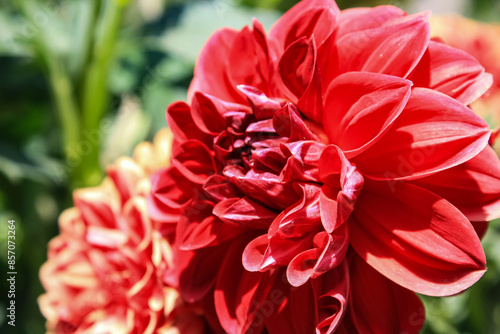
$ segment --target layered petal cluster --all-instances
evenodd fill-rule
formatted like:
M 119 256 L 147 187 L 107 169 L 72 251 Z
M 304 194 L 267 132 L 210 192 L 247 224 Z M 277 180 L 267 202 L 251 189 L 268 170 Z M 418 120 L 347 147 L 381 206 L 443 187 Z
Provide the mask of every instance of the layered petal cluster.
M 182 301 L 176 288 L 163 283 L 162 275 L 172 266 L 172 250 L 168 241 L 169 235 L 164 233 L 163 224 L 153 221 L 147 211 L 146 195 L 150 190 L 149 175 L 159 167 L 167 165 L 172 136 L 169 131 L 161 130 L 156 137 L 155 144 L 143 143 L 135 149 L 135 159 L 121 158 L 107 169 L 108 176 L 99 187 L 76 190 L 74 194 L 75 207 L 68 209 L 62 213 L 59 220 L 60 234 L 49 243 L 48 260 L 41 268 L 40 277 L 46 292 L 39 300 L 41 311 L 47 319 L 47 329 L 49 333 L 185 333 L 187 327 L 193 333 L 205 333 L 205 320 Z
M 488 125 L 467 106 L 490 88 L 493 79 L 471 55 L 430 38 L 429 13 L 410 15 L 393 6 L 340 10 L 332 0 L 302 1 L 286 13 L 267 34 L 257 20 L 241 30 L 223 29 L 216 31 L 201 51 L 188 95 L 189 103 L 175 102 L 168 107 L 166 117 L 174 136 L 171 166 L 152 176 L 152 192 L 148 201 L 152 218 L 176 225 L 174 269 L 165 276 L 166 281 L 178 284 L 182 298 L 192 302 L 212 296 L 223 331 L 230 333 L 402 333 L 417 333 L 424 323 L 425 311 L 415 292 L 436 296 L 457 294 L 475 283 L 486 271 L 486 262 L 478 234 L 482 234 L 489 220 L 500 217 L 500 163 L 488 143 L 491 133 Z
M 500 38 L 500 25 L 496 24 L 488 24 L 479 22 L 456 15 L 451 15 L 447 16 L 436 16 L 431 19 L 431 32 L 433 36 L 442 40 L 452 46 L 465 51 L 475 57 L 493 77 L 493 84 L 489 90 L 480 98 L 471 104 L 472 109 L 484 119 L 486 119 L 495 127 L 500 127 L 500 61 L 500 46 L 498 42 Z

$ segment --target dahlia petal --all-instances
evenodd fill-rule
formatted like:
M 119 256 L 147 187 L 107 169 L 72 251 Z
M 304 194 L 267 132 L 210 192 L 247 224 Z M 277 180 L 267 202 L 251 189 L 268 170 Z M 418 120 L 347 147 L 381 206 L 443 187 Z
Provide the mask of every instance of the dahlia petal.
M 242 263 L 245 269 L 251 272 L 256 272 L 261 270 L 263 259 L 269 244 L 269 239 L 265 233 L 249 242 L 245 249 L 243 253 L 242 259 Z
M 254 87 L 243 85 L 239 85 L 238 88 L 248 99 L 250 105 L 252 109 L 253 113 L 258 120 L 263 120 L 268 119 L 273 117 L 274 113 L 283 107 L 285 102 L 267 97 L 263 92 Z
M 327 91 L 325 101 L 325 110 L 328 110 L 323 115 L 323 122 L 329 141 L 342 149 L 348 157 L 352 157 L 364 151 L 376 142 L 389 128 L 402 111 L 410 97 L 412 83 L 407 80 L 392 76 L 374 73 L 350 72 L 337 77 L 330 85 Z
M 304 36 L 309 37 L 313 35 L 317 36 L 318 45 L 332 32 L 335 26 L 336 18 L 339 15 L 340 11 L 335 1 L 325 0 L 312 0 L 308 1 L 301 1 L 283 15 L 272 27 L 269 32 L 269 38 L 277 40 L 281 48 L 286 49 L 293 40 Z
M 280 180 L 286 182 L 293 182 L 297 181 L 306 182 L 317 182 L 318 178 L 313 175 L 307 174 L 306 175 L 304 163 L 300 160 L 294 156 L 288 158 L 285 166 L 282 169 L 280 175 Z M 315 173 L 317 175 L 317 168 Z
M 347 34 L 354 32 L 377 28 L 382 26 L 393 19 L 408 15 L 404 11 L 394 6 L 386 5 L 370 8 L 350 8 L 342 11 L 339 17 L 336 34 L 338 39 Z
M 251 170 L 245 176 L 241 169 L 234 167 L 224 169 L 223 173 L 238 187 L 238 189 L 250 198 L 254 200 L 274 208 L 285 209 L 297 201 L 299 196 L 296 193 L 292 184 L 278 181 L 278 176 L 271 173 L 264 172 L 262 173 L 257 173 Z
M 276 112 L 273 117 L 273 126 L 276 131 L 280 136 L 289 138 L 289 142 L 294 142 L 298 141 L 307 140 L 318 141 L 319 139 L 316 135 L 311 132 L 307 126 L 303 121 L 299 111 L 296 106 L 288 102 L 284 107 Z
M 474 101 L 482 95 L 490 88 L 493 83 L 493 78 L 491 74 L 485 73 L 484 67 L 473 57 L 465 52 L 440 42 L 430 41 L 426 52 L 414 72 L 409 79 L 413 81 L 416 87 L 423 87 L 432 89 L 443 93 L 467 105 Z
M 319 177 L 325 184 L 323 185 L 319 200 L 322 224 L 326 231 L 330 233 L 345 222 L 354 209 L 354 205 L 360 192 L 361 192 L 364 182 L 363 176 L 345 157 L 342 151 L 334 145 L 330 145 L 322 153 L 319 165 Z
M 223 131 L 217 135 L 214 139 L 214 145 L 213 150 L 216 160 L 220 162 L 224 162 L 231 158 L 230 156 L 234 151 L 234 137 L 229 131 Z
M 195 66 L 194 74 L 194 78 L 188 90 L 188 101 L 191 101 L 194 95 L 197 91 L 206 93 L 227 101 L 233 101 L 239 103 L 244 103 L 245 99 L 229 82 L 227 71 L 227 57 L 213 57 L 213 54 L 230 54 L 232 46 L 239 32 L 229 28 L 224 28 L 218 30 L 211 36 L 202 49 Z
M 470 159 L 476 155 L 487 145 L 490 132 L 488 125 L 468 108 L 461 103 L 443 94 L 424 88 L 415 88 L 404 110 L 385 135 L 371 147 L 354 158 L 353 161 L 366 177 L 382 180 L 413 179 L 438 172 L 458 165 Z
M 266 34 L 265 29 L 262 23 L 255 18 L 252 19 L 253 29 L 253 33 L 256 44 L 257 45 L 262 49 L 263 53 L 266 57 L 267 63 L 269 59 L 269 49 L 267 43 L 267 38 Z
M 247 197 L 242 198 L 233 198 L 227 199 L 216 204 L 213 210 L 213 214 L 218 217 L 223 221 L 225 221 L 244 225 L 251 228 L 263 229 L 267 229 L 274 219 L 278 215 L 274 212 L 253 201 Z
M 212 214 L 214 204 L 208 201 L 195 200 L 185 208 L 178 224 L 176 232 L 178 247 L 182 250 L 192 250 L 218 245 L 234 238 L 242 233 L 246 230 L 243 226 L 234 223 L 224 222 Z
M 269 69 L 268 66 L 269 60 L 267 42 L 265 36 L 262 36 L 263 31 L 259 30 L 263 26 L 255 20 L 254 21 L 256 31 L 252 31 L 247 25 L 242 29 L 235 38 L 232 46 L 231 51 L 228 55 L 228 66 L 227 73 L 233 87 L 242 84 L 258 88 L 265 91 L 267 87 Z
M 243 264 L 246 270 L 251 271 L 267 271 L 274 268 L 286 266 L 294 257 L 312 247 L 313 238 L 317 231 L 309 227 L 309 231 L 302 231 L 297 236 L 288 238 L 278 235 L 270 237 L 266 235 L 261 236 L 249 242 L 243 253 Z
M 214 199 L 218 202 L 231 198 L 240 197 L 236 187 L 223 176 L 221 175 L 211 175 L 207 180 L 203 186 L 203 190 Z
M 330 232 L 340 225 L 346 221 L 339 217 L 339 208 L 338 197 L 340 193 L 337 189 L 333 189 L 327 186 L 323 186 L 322 191 L 320 195 L 320 201 L 321 221 L 325 231 Z
M 196 184 L 204 184 L 210 175 L 214 174 L 217 169 L 213 158 L 211 152 L 205 144 L 197 140 L 189 140 L 176 147 L 174 147 L 173 152 L 172 166 L 175 166 L 184 177 Z
M 167 122 L 174 136 L 175 141 L 182 143 L 190 139 L 196 139 L 201 141 L 207 145 L 211 145 L 211 136 L 201 131 L 195 123 L 191 115 L 191 109 L 189 105 L 182 101 L 178 101 L 169 105 L 166 112 L 166 116 Z
M 349 295 L 350 285 L 350 275 L 347 261 L 344 261 L 334 269 L 327 272 L 321 276 L 322 280 L 322 285 L 317 303 L 318 313 L 318 322 L 316 326 L 316 334 L 326 334 L 337 333 L 347 310 L 347 303 Z
M 304 94 L 314 75 L 316 64 L 316 49 L 313 41 L 303 37 L 290 45 L 285 51 L 281 58 L 279 65 L 279 71 L 283 81 L 287 88 L 299 99 Z
M 254 169 L 265 172 L 270 172 L 275 174 L 279 174 L 283 169 L 287 162 L 287 159 L 284 155 L 282 151 L 279 147 L 273 147 L 269 148 L 260 148 L 253 150 L 252 154 L 252 158 L 254 162 Z
M 123 246 L 127 240 L 127 235 L 120 231 L 115 229 L 102 227 L 98 226 L 89 226 L 87 230 L 86 237 L 88 243 L 92 245 L 108 248 L 117 248 Z
M 272 119 L 266 119 L 256 122 L 255 122 L 249 125 L 246 130 L 247 135 L 251 135 L 253 133 L 259 134 L 262 133 L 276 134 L 275 128 L 274 128 Z
M 124 203 L 133 196 L 137 194 L 137 187 L 138 183 L 146 177 L 144 170 L 131 159 L 127 157 L 122 157 L 115 162 L 111 165 L 106 168 L 107 174 L 113 181 L 120 195 L 121 199 L 121 203 Z
M 296 202 L 291 204 L 277 216 L 269 228 L 268 235 L 271 238 L 276 235 L 283 237 L 287 237 L 292 236 L 296 237 L 305 232 L 309 233 L 312 229 L 318 225 L 320 219 L 319 200 L 321 189 L 318 185 L 307 183 L 296 183 L 294 187 L 294 194 L 300 194 L 300 198 L 296 198 Z
M 334 31 L 336 23 L 336 13 L 328 8 L 310 8 L 299 15 L 296 22 L 290 27 L 286 35 L 284 46 L 285 49 L 295 41 L 303 37 L 308 38 L 314 37 L 317 45 L 322 44 L 332 33 Z
M 88 188 L 80 189 L 75 191 L 73 197 L 75 205 L 81 212 L 81 216 L 86 225 L 92 225 L 105 227 L 116 228 L 116 212 L 119 212 L 120 206 L 119 196 L 115 188 L 108 185 L 103 185 L 93 188 Z
M 400 182 L 390 185 L 385 182 L 369 182 L 356 202 L 356 209 L 351 216 L 349 223 L 351 244 L 359 255 L 370 265 L 385 276 L 400 285 L 416 292 L 436 296 L 444 296 L 458 293 L 472 285 L 484 274 L 486 261 L 480 241 L 470 223 L 462 213 L 447 201 L 429 191 L 411 184 Z
M 303 252 L 293 258 L 287 268 L 287 276 L 288 280 L 292 286 L 300 286 L 307 282 L 310 278 L 314 279 L 340 264 L 344 258 L 348 248 L 349 242 L 347 232 L 347 228 L 343 225 L 331 234 L 324 231 L 315 235 L 313 242 L 315 248 Z
M 174 258 L 176 261 L 174 269 L 176 271 L 170 273 L 172 282 L 172 286 L 177 286 L 182 297 L 186 302 L 194 302 L 203 299 L 213 288 L 222 264 L 221 259 L 224 259 L 228 253 L 230 242 L 219 246 L 203 248 L 195 251 L 183 251 L 175 248 Z
M 269 316 L 265 318 L 266 328 L 270 334 L 275 334 L 288 333 L 292 334 L 313 333 L 318 320 L 317 300 L 317 296 L 320 284 L 319 280 L 313 281 L 298 287 L 293 287 L 287 282 L 285 274 L 282 279 L 276 279 L 275 284 L 269 295 L 268 304 L 278 311 L 274 313 L 268 312 Z
M 413 183 L 431 191 L 447 200 L 459 209 L 470 221 L 488 221 L 500 218 L 500 162 L 495 152 L 490 146 L 486 146 L 478 155 L 466 162 L 455 167 L 427 177 L 415 180 Z
M 305 90 L 298 100 L 297 105 L 306 117 L 316 122 L 321 122 L 323 113 L 323 93 L 322 80 L 318 66 L 316 46 L 314 39 L 311 39 L 311 45 L 310 47 L 313 51 L 313 69 L 312 75 L 308 84 Z
M 191 112 L 192 118 L 198 129 L 207 134 L 214 136 L 226 129 L 225 128 L 226 124 L 224 119 L 214 102 L 216 102 L 211 97 L 200 92 L 196 92 L 193 97 L 191 103 Z
M 282 137 L 277 134 L 273 126 L 273 119 L 265 119 L 267 120 L 258 121 L 249 125 L 246 130 L 246 134 L 245 143 L 249 145 L 255 149 L 264 148 L 269 148 L 278 147 L 282 143 L 286 143 L 289 138 Z
M 415 293 L 396 284 L 379 273 L 368 265 L 356 255 L 351 259 L 350 270 L 351 283 L 350 314 L 353 318 L 357 331 L 364 333 L 385 333 L 389 334 L 408 333 L 420 333 L 425 321 L 425 308 L 419 298 Z
M 338 66 L 341 73 L 352 71 L 362 71 L 393 75 L 404 78 L 409 75 L 418 63 L 427 48 L 430 32 L 427 12 L 418 14 L 396 18 L 391 20 L 380 27 L 352 32 L 345 35 L 338 39 L 336 43 L 338 55 Z
M 175 167 L 170 167 L 159 171 L 152 175 L 151 180 L 152 189 L 150 194 L 148 197 L 148 211 L 151 217 L 152 218 L 159 221 L 171 223 L 177 223 L 179 218 L 180 208 L 193 198 L 197 190 L 195 184 L 194 184 L 183 176 Z
M 315 235 L 318 231 L 314 226 L 307 226 L 306 228 L 300 231 L 294 231 L 293 235 L 287 236 L 276 234 L 270 237 L 268 234 L 269 244 L 263 256 L 260 268 L 261 271 L 265 271 L 271 268 L 286 266 L 299 254 L 314 246 L 313 245 L 313 240 Z
M 355 187 L 353 189 L 339 190 L 327 186 L 323 186 L 319 203 L 320 207 L 322 224 L 325 230 L 330 233 L 342 225 L 347 220 L 354 209 L 355 202 L 363 184 L 363 179 L 361 178 L 359 183 L 355 183 Z
M 145 198 L 141 196 L 136 196 L 128 201 L 123 208 L 123 215 L 126 221 L 126 225 L 121 227 L 128 237 L 132 245 L 134 245 L 136 250 L 140 252 L 144 250 L 150 246 L 152 241 L 152 225 L 149 214 L 147 210 L 147 203 Z
M 326 146 L 316 141 L 307 141 L 301 140 L 301 141 L 284 144 L 280 146 L 281 151 L 288 159 L 285 166 L 282 166 L 279 171 L 281 171 L 280 175 L 280 179 L 287 182 L 300 181 L 304 181 L 319 182 L 319 170 L 318 168 L 321 155 Z
M 264 321 L 254 322 L 255 318 L 260 311 L 273 285 L 276 276 L 270 273 L 247 272 L 242 266 L 241 261 L 241 245 L 245 243 L 234 243 L 225 256 L 224 261 L 220 269 L 215 289 L 214 300 L 217 313 L 222 326 L 229 333 L 245 333 L 250 330 L 254 330 L 258 332 L 264 326 Z

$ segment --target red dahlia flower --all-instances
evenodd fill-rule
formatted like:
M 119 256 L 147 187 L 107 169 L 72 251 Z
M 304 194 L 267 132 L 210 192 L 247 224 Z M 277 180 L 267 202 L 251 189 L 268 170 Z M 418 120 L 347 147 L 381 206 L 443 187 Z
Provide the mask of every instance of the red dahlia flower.
M 172 265 L 170 244 L 164 237 L 162 225 L 151 220 L 148 214 L 145 196 L 150 190 L 149 174 L 167 164 L 165 160 L 169 154 L 167 149 L 171 144 L 170 132 L 160 131 L 156 138 L 154 146 L 149 143 L 141 143 L 135 150 L 136 160 L 122 158 L 108 168 L 108 178 L 98 187 L 77 190 L 74 194 L 75 207 L 64 211 L 59 220 L 61 234 L 52 240 L 49 245 L 48 262 L 43 265 L 40 276 L 47 293 L 41 296 L 39 301 L 42 312 L 47 319 L 48 333 L 173 333 L 184 332 L 189 327 L 189 333 L 203 333 L 205 329 L 204 320 L 183 303 L 176 288 L 163 284 L 162 277 L 164 271 Z
M 150 210 L 155 219 L 177 224 L 175 247 L 177 266 L 165 278 L 177 283 L 184 298 L 193 302 L 213 293 L 217 314 L 226 333 L 293 333 L 372 332 L 383 333 L 418 332 L 423 325 L 424 311 L 416 292 L 436 296 L 457 294 L 477 281 L 486 271 L 484 254 L 475 227 L 482 233 L 489 219 L 500 217 L 500 163 L 489 145 L 490 128 L 466 106 L 484 93 L 493 80 L 472 56 L 429 38 L 428 13 L 411 15 L 391 6 L 340 11 L 332 0 L 302 1 L 283 16 L 267 35 L 258 21 L 240 31 L 225 28 L 216 32 L 202 49 L 188 96 L 190 103 L 178 102 L 169 105 L 166 117 L 174 135 L 172 167 L 154 174 Z

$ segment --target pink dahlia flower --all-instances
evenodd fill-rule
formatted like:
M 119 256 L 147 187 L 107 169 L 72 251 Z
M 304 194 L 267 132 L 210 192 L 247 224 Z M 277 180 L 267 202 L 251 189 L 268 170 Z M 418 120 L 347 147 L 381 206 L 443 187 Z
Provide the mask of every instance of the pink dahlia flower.
M 40 273 L 41 281 L 47 292 L 40 297 L 39 301 L 42 312 L 47 319 L 47 331 L 51 333 L 204 333 L 205 322 L 192 307 L 184 304 L 176 288 L 164 284 L 162 276 L 172 265 L 172 251 L 162 224 L 150 219 L 145 196 L 150 190 L 149 176 L 152 171 L 167 164 L 171 142 L 171 132 L 162 131 L 156 136 L 155 147 L 149 143 L 140 144 L 135 151 L 136 160 L 123 157 L 107 168 L 108 177 L 99 187 L 76 190 L 74 194 L 75 206 L 63 212 L 59 221 L 61 233 L 49 243 L 48 261 L 43 265 Z
M 500 217 L 500 163 L 488 143 L 491 132 L 487 124 L 467 107 L 491 86 L 492 76 L 469 54 L 429 38 L 428 13 L 409 15 L 396 7 L 386 6 L 340 11 L 333 0 L 302 1 L 285 14 L 267 34 L 257 20 L 240 31 L 225 28 L 216 32 L 201 51 L 188 95 L 189 103 L 179 102 L 169 105 L 166 116 L 174 135 L 172 166 L 152 176 L 153 192 L 148 201 L 152 217 L 166 223 L 177 223 L 174 251 L 176 266 L 165 277 L 178 286 L 183 299 L 194 301 L 212 296 L 220 323 L 227 333 L 326 333 L 339 332 L 414 333 L 420 331 L 425 318 L 423 306 L 414 292 L 435 296 L 456 295 L 476 282 L 486 271 L 486 262 L 479 237 L 489 220 Z

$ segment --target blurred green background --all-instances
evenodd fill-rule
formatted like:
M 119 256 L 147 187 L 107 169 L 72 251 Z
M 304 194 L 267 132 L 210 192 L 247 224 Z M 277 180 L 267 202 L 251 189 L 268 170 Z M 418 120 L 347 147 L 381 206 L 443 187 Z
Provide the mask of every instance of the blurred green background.
M 7 281 L 2 279 L 0 298 L 0 333 L 44 333 L 44 320 L 39 311 L 36 299 L 43 291 L 38 279 L 39 266 L 45 261 L 48 241 L 58 233 L 57 218 L 59 213 L 72 205 L 71 191 L 77 187 L 97 185 L 102 179 L 104 167 L 119 156 L 131 154 L 134 146 L 142 140 L 150 139 L 158 129 L 165 126 L 164 110 L 168 104 L 176 100 L 185 100 L 196 57 L 204 42 L 214 29 L 223 26 L 241 27 L 257 16 L 267 29 L 281 14 L 296 2 L 291 0 L 224 0 L 202 1 L 146 0 L 16 0 L 8 2 L 0 0 L 0 252 L 1 273 L 7 273 L 7 220 L 16 219 L 16 242 L 17 270 L 16 293 L 17 311 L 15 328 L 6 325 Z M 500 225 L 498 221 L 493 223 L 484 240 L 489 269 L 480 282 L 459 296 L 447 298 L 425 298 L 427 317 L 424 333 L 500 333 Z M 439 13 L 454 11 L 482 21 L 500 21 L 500 0 L 463 1 L 386 1 L 382 0 L 352 1 L 338 1 L 340 8 L 392 4 L 413 12 L 429 8 Z

